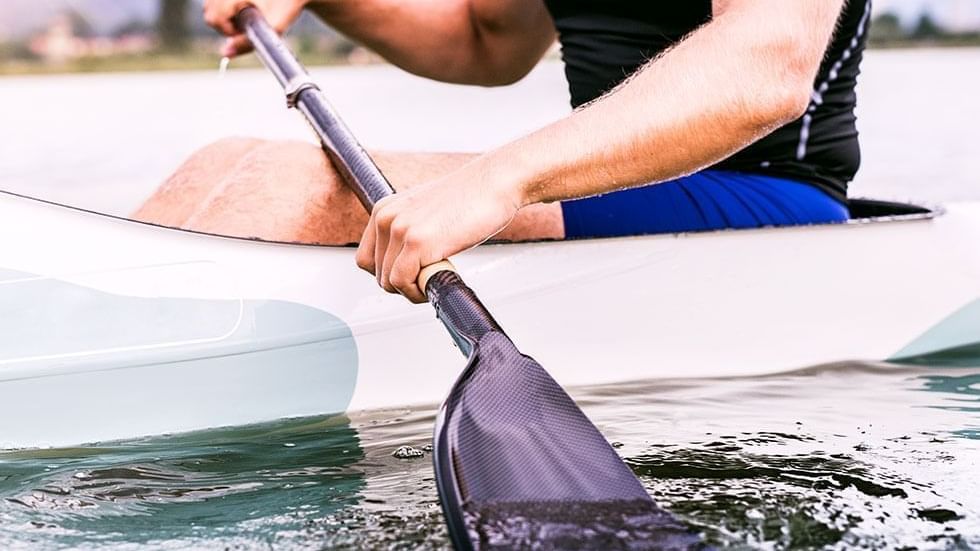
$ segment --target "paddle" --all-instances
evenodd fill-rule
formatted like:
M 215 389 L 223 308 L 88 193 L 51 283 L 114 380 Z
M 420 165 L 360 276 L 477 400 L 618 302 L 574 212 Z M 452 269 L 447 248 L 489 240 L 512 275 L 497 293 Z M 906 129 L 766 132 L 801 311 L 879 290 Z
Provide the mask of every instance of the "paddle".
M 418 283 L 468 361 L 439 413 L 435 427 L 434 462 L 438 491 L 453 542 L 457 549 L 536 546 L 542 548 L 687 548 L 701 546 L 698 538 L 655 505 L 634 475 L 576 404 L 536 361 L 522 354 L 446 260 L 424 270 Z M 332 108 L 309 75 L 255 8 L 244 8 L 235 21 L 247 33 L 260 59 L 274 74 L 286 92 L 288 106 L 299 108 L 320 138 L 324 150 L 367 209 L 395 191 Z

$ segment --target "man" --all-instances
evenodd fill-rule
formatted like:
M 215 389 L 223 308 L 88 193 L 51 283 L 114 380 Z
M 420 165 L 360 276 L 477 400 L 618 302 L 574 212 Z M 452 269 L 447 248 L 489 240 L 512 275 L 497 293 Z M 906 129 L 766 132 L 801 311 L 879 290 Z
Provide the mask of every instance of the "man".
M 200 230 L 288 241 L 344 243 L 360 240 L 357 265 L 375 274 L 384 289 L 424 302 L 416 281 L 421 268 L 492 238 L 512 240 L 582 237 L 842 221 L 848 217 L 844 195 L 860 161 L 853 115 L 854 92 L 870 9 L 869 0 L 683 0 L 677 2 L 629 0 L 252 0 L 277 30 L 284 31 L 305 7 L 335 28 L 412 73 L 443 81 L 489 86 L 513 83 L 527 74 L 559 35 L 575 111 L 569 117 L 483 155 L 375 155 L 399 193 L 377 205 L 369 219 L 317 148 L 305 144 L 226 140 L 197 153 L 136 215 L 142 219 Z M 247 2 L 240 0 L 206 0 L 205 20 L 228 37 L 223 53 L 237 56 L 251 47 L 231 19 Z M 220 179 L 212 176 L 215 165 L 223 170 Z

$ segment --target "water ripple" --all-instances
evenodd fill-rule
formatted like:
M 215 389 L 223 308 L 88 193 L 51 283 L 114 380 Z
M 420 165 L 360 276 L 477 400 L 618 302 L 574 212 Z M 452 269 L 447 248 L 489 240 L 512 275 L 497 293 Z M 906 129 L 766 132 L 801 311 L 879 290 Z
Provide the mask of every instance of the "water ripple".
M 915 548 L 968 548 L 980 546 L 980 486 L 975 475 L 980 461 L 980 417 L 975 408 L 980 373 L 963 370 L 942 371 L 874 364 L 842 364 L 765 377 L 690 381 L 657 381 L 571 390 L 662 507 L 718 547 L 778 549 Z M 166 549 L 445 549 L 448 544 L 431 469 L 431 430 L 435 408 L 365 412 L 346 417 L 310 419 L 61 450 L 31 450 L 0 454 L 0 549 L 55 549 L 85 547 L 125 550 L 149 546 Z M 402 445 L 423 453 L 394 454 Z

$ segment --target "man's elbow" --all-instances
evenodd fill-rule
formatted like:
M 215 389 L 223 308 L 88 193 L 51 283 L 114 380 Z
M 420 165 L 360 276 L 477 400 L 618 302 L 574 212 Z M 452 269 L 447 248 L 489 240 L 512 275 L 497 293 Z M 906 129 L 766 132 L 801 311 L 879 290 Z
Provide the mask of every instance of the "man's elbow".
M 805 113 L 810 103 L 812 86 L 802 86 L 796 82 L 775 82 L 770 79 L 761 89 L 746 90 L 747 96 L 743 101 L 746 117 L 746 131 L 752 134 L 760 132 L 767 133 L 798 119 Z
M 775 125 L 782 126 L 803 116 L 810 104 L 812 96 L 812 81 L 801 81 L 797 79 L 788 79 L 788 81 L 781 83 L 777 86 L 779 90 L 769 107 L 769 116 Z
M 766 119 L 768 124 L 775 126 L 781 126 L 800 118 L 806 111 L 812 100 L 814 81 L 820 58 L 807 51 L 795 40 L 788 43 L 777 49 L 766 64 L 766 74 L 763 80 L 768 93 L 758 94 L 760 115 Z
M 511 65 L 504 67 L 494 67 L 488 64 L 476 67 L 468 76 L 466 84 L 488 87 L 498 87 L 511 85 L 517 83 L 530 73 L 535 65 L 523 66 Z
M 715 20 L 719 25 L 722 21 L 730 21 L 729 29 L 733 36 L 730 45 L 741 45 L 741 50 L 732 53 L 746 63 L 741 67 L 750 86 L 745 91 L 744 101 L 757 122 L 773 128 L 784 125 L 798 119 L 805 114 L 814 98 L 814 83 L 845 0 L 810 0 L 788 3 L 781 0 L 729 0 L 729 9 Z

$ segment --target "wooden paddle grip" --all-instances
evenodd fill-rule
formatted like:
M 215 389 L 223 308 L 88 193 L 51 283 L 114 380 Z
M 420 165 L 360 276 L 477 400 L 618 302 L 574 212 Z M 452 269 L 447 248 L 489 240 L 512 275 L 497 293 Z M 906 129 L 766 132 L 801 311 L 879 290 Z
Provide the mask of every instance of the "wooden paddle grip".
M 443 260 L 422 268 L 417 279 L 417 284 L 424 294 L 425 293 L 428 282 L 436 273 L 443 271 L 448 271 L 457 273 L 457 271 L 453 264 L 448 260 Z

